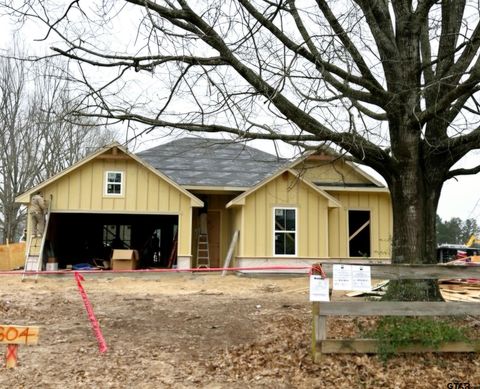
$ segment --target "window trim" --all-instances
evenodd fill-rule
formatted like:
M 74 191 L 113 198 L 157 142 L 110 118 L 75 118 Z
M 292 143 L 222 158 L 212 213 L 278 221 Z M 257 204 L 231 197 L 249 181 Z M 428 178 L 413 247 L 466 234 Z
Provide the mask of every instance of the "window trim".
M 272 239 L 273 245 L 272 249 L 274 257 L 298 257 L 298 208 L 289 206 L 277 206 L 273 207 L 272 218 L 272 226 L 273 234 Z M 278 230 L 276 229 L 275 220 L 275 212 L 280 209 L 281 210 L 291 210 L 295 211 L 295 228 L 293 231 L 289 231 L 285 230 L 286 231 Z M 276 242 L 275 237 L 277 232 L 282 233 L 289 233 L 294 234 L 295 240 L 295 246 L 294 250 L 295 250 L 294 254 L 276 254 Z
M 110 170 L 105 172 L 105 173 L 104 196 L 113 197 L 122 197 L 124 194 L 124 172 L 122 171 L 114 170 Z M 110 173 L 119 174 L 121 175 L 121 179 L 119 183 L 111 183 L 108 181 L 108 177 Z M 120 193 L 108 193 L 108 185 L 110 184 L 116 184 L 120 185 Z

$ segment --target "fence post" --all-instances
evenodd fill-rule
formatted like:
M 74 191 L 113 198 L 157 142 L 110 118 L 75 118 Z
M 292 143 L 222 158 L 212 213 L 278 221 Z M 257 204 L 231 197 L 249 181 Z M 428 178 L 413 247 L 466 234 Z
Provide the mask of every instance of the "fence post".
M 326 316 L 320 314 L 320 302 L 314 301 L 312 304 L 312 357 L 315 363 L 316 361 L 321 358 L 322 346 L 321 342 L 326 339 Z M 313 265 L 312 264 L 311 275 L 316 275 L 320 274 L 322 277 L 326 277 L 325 273 L 323 270 L 321 263 L 317 263 Z
M 313 302 L 312 305 L 313 318 L 312 323 L 312 355 L 314 362 L 318 362 L 321 357 L 322 349 L 321 342 L 326 339 L 326 316 L 320 314 L 320 302 Z

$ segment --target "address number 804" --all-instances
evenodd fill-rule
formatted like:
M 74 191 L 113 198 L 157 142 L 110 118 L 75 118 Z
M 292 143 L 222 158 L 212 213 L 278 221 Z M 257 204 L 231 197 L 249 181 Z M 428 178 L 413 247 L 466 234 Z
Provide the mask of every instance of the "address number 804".
M 0 343 L 9 344 L 36 344 L 38 341 L 39 327 L 27 326 L 1 325 L 0 326 Z

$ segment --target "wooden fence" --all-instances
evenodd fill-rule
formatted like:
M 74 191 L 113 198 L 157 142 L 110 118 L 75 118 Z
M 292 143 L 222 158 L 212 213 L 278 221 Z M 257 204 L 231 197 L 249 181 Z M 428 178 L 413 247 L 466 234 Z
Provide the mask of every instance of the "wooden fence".
M 0 245 L 0 270 L 11 270 L 19 267 L 24 265 L 25 261 L 25 242 L 20 243 L 16 243 L 4 245 Z
M 333 353 L 376 353 L 378 349 L 378 342 L 374 339 L 327 339 L 327 317 L 332 316 L 451 316 L 480 315 L 480 303 L 470 302 L 391 302 L 375 301 L 367 302 L 362 300 L 357 302 L 344 301 L 330 302 L 313 302 L 312 310 L 313 314 L 312 352 L 315 362 L 319 362 L 324 354 Z M 404 265 L 376 264 L 371 266 L 371 279 L 465 279 L 480 278 L 480 266 L 432 265 Z M 474 340 L 470 342 L 456 342 L 446 343 L 437 348 L 429 347 L 418 344 L 414 344 L 400 348 L 397 352 L 469 352 L 480 351 L 480 340 Z M 331 278 L 333 263 L 322 266 L 327 276 Z M 365 266 L 364 263 L 358 264 Z

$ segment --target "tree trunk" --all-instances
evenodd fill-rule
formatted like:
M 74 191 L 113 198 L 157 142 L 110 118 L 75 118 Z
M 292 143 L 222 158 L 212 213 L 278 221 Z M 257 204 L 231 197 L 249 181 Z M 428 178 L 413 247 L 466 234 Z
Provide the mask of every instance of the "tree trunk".
M 419 159 L 412 158 L 401 162 L 397 176 L 389 182 L 389 188 L 392 196 L 393 216 L 393 233 L 392 264 L 436 264 L 436 212 L 443 181 L 441 177 L 441 167 L 425 167 Z M 408 301 L 430 301 L 443 300 L 436 280 L 398 280 L 390 281 L 385 300 Z
M 5 207 L 3 214 L 4 218 L 3 229 L 3 237 L 2 244 L 13 243 L 17 240 L 16 239 L 19 227 L 19 220 L 18 215 L 20 206 L 12 203 L 14 202 L 12 201 L 6 203 L 8 204 L 10 203 L 14 205 Z

